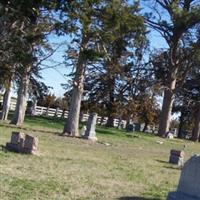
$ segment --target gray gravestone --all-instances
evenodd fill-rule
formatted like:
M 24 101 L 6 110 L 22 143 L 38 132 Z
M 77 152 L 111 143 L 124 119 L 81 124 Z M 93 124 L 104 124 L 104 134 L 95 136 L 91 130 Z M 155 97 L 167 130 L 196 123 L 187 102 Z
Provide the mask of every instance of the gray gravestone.
M 135 127 L 134 125 L 135 128 L 135 131 L 141 131 L 141 125 L 138 123 L 134 123 Z
M 195 155 L 186 162 L 182 170 L 182 171 L 178 187 L 177 192 L 173 192 L 169 193 L 167 200 L 199 200 L 200 198 L 200 157 L 199 155 Z
M 6 144 L 6 148 L 11 151 L 17 152 L 21 152 L 22 148 L 23 150 L 24 142 L 24 133 L 18 132 L 12 132 L 11 139 L 10 143 L 8 143 Z
M 170 154 L 169 163 L 174 164 L 181 166 L 183 166 L 184 162 L 184 151 L 181 151 L 172 149 L 170 152 Z
M 38 149 L 38 139 L 39 138 L 35 137 L 29 135 L 26 135 L 25 138 L 24 146 L 23 151 L 25 153 L 36 154 Z
M 134 125 L 132 124 L 128 124 L 128 126 L 126 128 L 127 132 L 134 132 Z
M 95 113 L 91 113 L 93 114 L 90 114 L 87 124 L 86 130 L 85 133 L 84 138 L 89 139 L 93 141 L 96 141 L 97 139 L 95 129 L 96 128 L 97 114 Z
M 18 132 L 12 132 L 11 141 L 11 142 L 6 144 L 6 149 L 9 149 L 7 150 L 12 151 L 20 153 L 25 153 L 36 154 L 38 147 L 38 139 L 39 138 L 28 135 L 24 135 L 24 133 Z

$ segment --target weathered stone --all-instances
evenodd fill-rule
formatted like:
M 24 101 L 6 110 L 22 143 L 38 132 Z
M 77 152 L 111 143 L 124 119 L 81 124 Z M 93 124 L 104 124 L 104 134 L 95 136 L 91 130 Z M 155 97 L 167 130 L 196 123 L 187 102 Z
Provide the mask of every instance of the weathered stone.
M 200 198 L 200 156 L 198 156 L 196 155 L 189 159 L 185 164 L 182 170 L 182 171 L 178 187 L 177 192 L 173 192 L 169 193 L 167 200 L 199 200 Z
M 9 143 L 14 144 L 19 144 L 21 141 L 22 140 L 24 139 L 24 134 L 20 132 L 12 132 L 11 138 L 11 142 Z
M 175 164 L 181 166 L 183 166 L 184 162 L 184 151 L 181 151 L 172 149 L 170 152 L 170 153 L 169 163 Z
M 25 138 L 24 146 L 23 151 L 25 153 L 37 154 L 36 153 L 38 149 L 38 139 L 39 138 L 35 137 L 29 135 L 26 135 Z
M 134 123 L 135 131 L 141 131 L 141 124 L 137 123 Z
M 20 153 L 22 148 L 20 148 L 19 144 L 6 143 L 6 148 L 7 150 L 15 152 Z
M 87 124 L 86 131 L 85 130 L 85 135 L 83 137 L 87 139 L 89 139 L 93 141 L 96 141 L 97 139 L 95 129 L 96 128 L 97 114 L 95 113 L 91 113 L 93 114 L 90 114 Z
M 134 130 L 134 125 L 132 124 L 128 124 L 128 127 L 127 125 L 126 129 L 128 132 L 133 132 Z
M 184 157 L 180 157 L 175 155 L 170 155 L 169 163 L 174 164 L 181 166 L 183 166 L 184 161 L 183 158 Z
M 171 155 L 176 155 L 182 157 L 184 157 L 185 153 L 183 152 L 185 151 L 177 150 L 172 149 L 170 152 Z
M 11 138 L 11 142 L 6 144 L 6 149 L 10 151 L 19 152 L 21 152 L 22 148 L 23 150 L 24 144 L 24 134 L 20 132 L 12 132 Z

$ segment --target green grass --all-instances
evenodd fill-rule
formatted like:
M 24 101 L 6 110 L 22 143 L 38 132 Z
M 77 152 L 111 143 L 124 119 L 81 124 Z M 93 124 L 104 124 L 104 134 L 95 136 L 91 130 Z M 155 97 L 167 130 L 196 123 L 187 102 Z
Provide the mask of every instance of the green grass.
M 151 135 L 139 133 L 129 134 L 120 130 L 114 129 L 108 129 L 104 127 L 97 127 L 97 136 L 100 142 L 94 143 L 85 140 L 58 136 L 63 130 L 64 121 L 59 119 L 42 117 L 27 117 L 22 131 L 39 137 L 39 156 L 26 155 L 0 151 L 0 199 L 5 200 L 28 200 L 37 199 L 64 200 L 68 199 L 87 200 L 106 200 L 113 199 L 126 200 L 131 199 L 162 200 L 166 199 L 168 192 L 176 189 L 181 171 L 178 167 L 168 163 L 169 152 L 171 148 L 180 149 L 187 143 L 186 154 L 186 159 L 199 151 L 199 144 L 194 144 L 188 141 L 175 140 L 164 140 L 164 144 L 161 145 L 155 142 L 162 139 Z M 5 145 L 6 142 L 10 140 L 11 132 L 18 127 L 9 127 L 8 124 L 0 124 L 0 145 Z M 109 142 L 110 146 L 104 144 Z

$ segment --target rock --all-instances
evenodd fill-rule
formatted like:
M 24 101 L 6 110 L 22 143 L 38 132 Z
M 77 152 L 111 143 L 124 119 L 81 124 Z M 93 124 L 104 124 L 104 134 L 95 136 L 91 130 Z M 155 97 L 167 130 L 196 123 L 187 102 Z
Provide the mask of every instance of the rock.
M 162 141 L 156 141 L 156 143 L 161 144 L 165 143 Z

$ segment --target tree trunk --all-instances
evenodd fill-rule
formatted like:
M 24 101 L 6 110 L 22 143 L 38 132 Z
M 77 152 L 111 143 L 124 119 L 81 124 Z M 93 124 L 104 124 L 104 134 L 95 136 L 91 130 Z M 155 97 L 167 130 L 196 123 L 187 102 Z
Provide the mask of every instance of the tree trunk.
M 125 129 L 127 130 L 130 124 L 131 119 L 130 115 L 129 115 L 126 121 L 126 125 Z
M 61 119 L 64 119 L 65 117 L 65 111 L 67 110 L 63 109 L 61 117 Z
M 119 129 L 121 129 L 122 119 L 122 117 L 120 115 L 117 127 Z
M 148 124 L 148 122 L 145 122 L 144 128 L 143 128 L 142 132 L 145 132 L 147 128 Z
M 11 100 L 11 95 L 12 81 L 10 80 L 9 84 L 4 94 L 3 99 L 3 107 L 2 111 L 0 115 L 0 120 L 7 120 L 10 106 Z
M 103 125 L 104 120 L 104 116 L 102 116 L 100 121 L 100 125 Z
M 106 125 L 106 127 L 114 127 L 114 117 L 111 115 L 109 115 L 108 118 Z
M 87 38 L 83 37 L 81 48 L 78 59 L 77 66 L 75 74 L 73 90 L 71 99 L 70 103 L 70 107 L 68 115 L 67 121 L 64 127 L 63 134 L 74 136 L 78 136 L 79 134 L 79 119 L 81 104 L 82 97 L 84 84 L 83 85 L 84 80 L 86 65 L 87 60 L 86 59 L 84 53 L 84 51 L 87 47 L 87 43 L 88 45 L 89 38 Z
M 11 122 L 11 124 L 14 124 L 20 126 L 22 125 L 24 121 L 26 108 L 27 104 L 27 100 L 28 90 L 30 78 L 30 71 L 31 67 L 26 67 L 28 68 L 25 68 L 23 73 L 21 79 L 18 92 L 17 102 L 15 112 L 13 118 Z
M 176 84 L 176 79 L 172 79 L 170 78 L 171 81 L 170 82 L 168 88 L 167 87 L 164 91 L 164 95 L 162 107 L 162 110 L 160 118 L 159 128 L 158 135 L 162 137 L 165 136 L 166 132 L 170 131 L 169 130 L 171 118 L 171 114 L 174 98 L 174 91 Z
M 110 92 L 109 90 L 109 103 L 107 104 L 108 118 L 106 125 L 108 127 L 114 127 L 114 118 L 113 114 L 115 113 L 114 103 L 115 103 L 114 91 L 115 87 L 115 78 L 110 78 L 109 83 L 110 87 L 109 85 Z
M 195 121 L 194 127 L 192 132 L 192 136 L 191 140 L 195 142 L 198 141 L 200 133 L 200 104 L 198 107 L 198 111 L 196 116 Z
M 184 115 L 184 113 L 185 112 L 181 111 L 180 121 L 179 124 L 178 137 L 178 138 L 182 139 L 183 137 L 182 131 L 183 131 Z
M 79 121 L 79 123 L 81 123 L 85 120 L 83 120 L 84 116 L 84 113 L 82 112 L 80 112 Z

